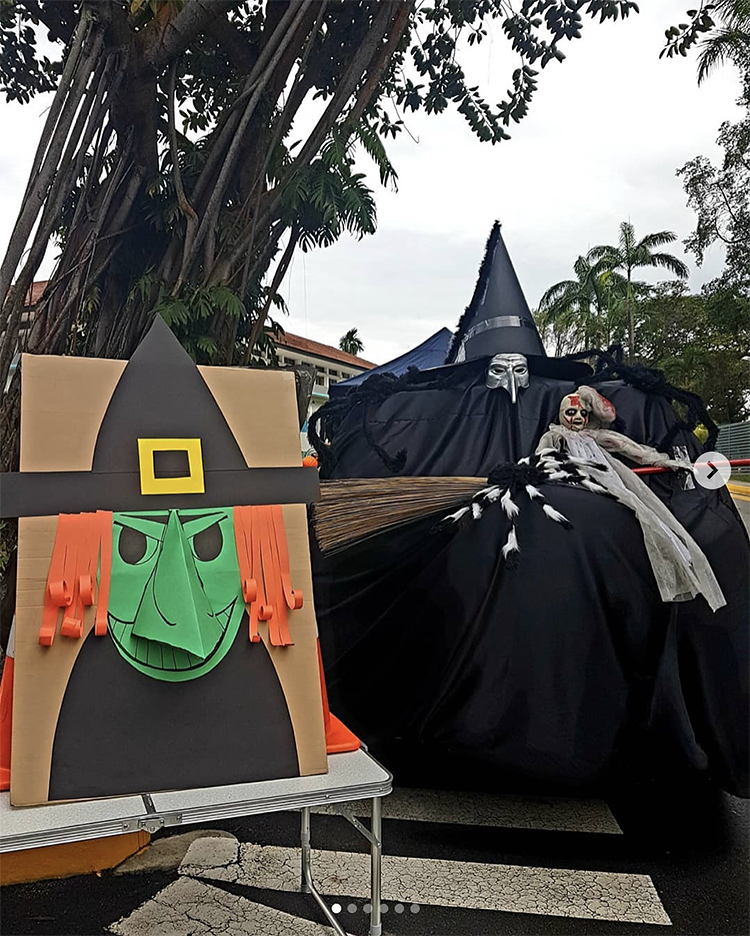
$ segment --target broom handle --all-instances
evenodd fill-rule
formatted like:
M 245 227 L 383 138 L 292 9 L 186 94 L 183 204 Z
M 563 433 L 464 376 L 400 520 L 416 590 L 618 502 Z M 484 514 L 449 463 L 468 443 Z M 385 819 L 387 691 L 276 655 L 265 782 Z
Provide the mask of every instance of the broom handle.
M 674 470 L 672 468 L 660 466 L 647 466 L 633 469 L 634 473 L 641 474 L 647 474 L 662 473 Z M 729 462 L 730 466 L 734 467 L 745 466 L 750 466 L 750 458 L 743 459 L 730 459 Z M 711 463 L 696 463 L 695 466 L 707 466 Z

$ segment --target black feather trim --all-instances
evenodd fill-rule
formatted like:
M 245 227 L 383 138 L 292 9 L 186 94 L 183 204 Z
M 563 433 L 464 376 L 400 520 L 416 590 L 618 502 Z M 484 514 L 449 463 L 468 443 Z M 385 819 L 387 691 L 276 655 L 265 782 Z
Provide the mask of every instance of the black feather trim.
M 446 365 L 453 363 L 464 336 L 468 328 L 486 288 L 487 282 L 492 265 L 493 258 L 500 234 L 500 223 L 495 220 L 487 242 L 483 259 L 480 267 L 476 286 L 471 300 L 460 319 L 450 344 L 445 361 Z

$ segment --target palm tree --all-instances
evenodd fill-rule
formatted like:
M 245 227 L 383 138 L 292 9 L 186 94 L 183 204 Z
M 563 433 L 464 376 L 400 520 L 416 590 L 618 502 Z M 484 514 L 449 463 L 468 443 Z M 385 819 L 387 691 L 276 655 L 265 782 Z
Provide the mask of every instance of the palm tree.
M 358 329 L 355 327 L 346 332 L 339 341 L 339 349 L 351 355 L 359 355 L 364 349 L 364 345 L 358 334 Z
M 702 83 L 714 68 L 732 61 L 738 64 L 750 53 L 750 0 L 714 0 L 712 16 L 719 20 L 719 24 L 700 44 L 700 53 L 698 61 L 698 83 Z
M 557 358 L 581 350 L 581 344 L 580 337 L 574 325 L 565 320 L 558 318 L 548 309 L 539 308 L 533 311 L 533 318 L 545 348 L 553 350 L 553 356 Z
M 634 359 L 634 299 L 637 289 L 632 276 L 634 270 L 647 267 L 667 269 L 679 278 L 687 278 L 689 270 L 685 263 L 673 255 L 656 249 L 677 240 L 676 234 L 670 231 L 661 231 L 646 235 L 641 240 L 637 240 L 634 226 L 629 222 L 621 222 L 618 245 L 600 245 L 591 249 L 587 255 L 590 260 L 603 262 L 605 267 L 615 272 L 623 274 L 626 286 L 625 298 L 628 329 L 628 360 L 631 365 Z
M 603 277 L 607 274 L 607 265 L 603 259 L 594 260 L 588 255 L 578 257 L 573 266 L 575 279 L 560 281 L 549 288 L 540 299 L 539 311 L 550 324 L 554 326 L 554 330 L 575 335 L 578 342 L 587 347 L 600 344 L 602 340 L 601 327 L 603 314 L 605 310 L 605 293 Z
M 575 279 L 560 281 L 548 289 L 541 298 L 537 314 L 545 327 L 554 335 L 565 335 L 564 343 L 576 345 L 571 350 L 608 346 L 613 336 L 616 314 L 627 293 L 627 281 L 621 274 L 609 268 L 607 258 L 594 258 L 589 251 L 585 256 L 579 256 L 573 266 Z M 648 289 L 645 283 L 633 283 L 633 291 L 641 293 Z

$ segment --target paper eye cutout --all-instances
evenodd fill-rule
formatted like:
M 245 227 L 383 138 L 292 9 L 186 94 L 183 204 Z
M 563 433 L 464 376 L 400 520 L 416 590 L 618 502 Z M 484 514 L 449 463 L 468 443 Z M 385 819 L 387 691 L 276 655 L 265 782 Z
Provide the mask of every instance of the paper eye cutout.
M 118 541 L 118 550 L 121 560 L 130 565 L 136 565 L 152 559 L 158 545 L 158 540 L 148 536 L 139 530 L 126 526 L 121 526 Z
M 223 545 L 223 535 L 219 523 L 217 522 L 195 535 L 192 540 L 192 549 L 197 559 L 206 562 L 211 561 L 217 558 L 221 552 Z

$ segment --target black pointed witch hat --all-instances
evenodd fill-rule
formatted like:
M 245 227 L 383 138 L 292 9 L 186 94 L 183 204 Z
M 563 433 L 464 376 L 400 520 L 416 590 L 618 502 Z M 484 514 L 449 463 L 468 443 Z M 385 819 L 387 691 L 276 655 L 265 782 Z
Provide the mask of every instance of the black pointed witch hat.
M 453 365 L 505 353 L 518 353 L 526 356 L 531 373 L 540 376 L 569 381 L 583 379 L 591 374 L 591 369 L 586 363 L 547 356 L 544 347 L 503 239 L 500 222 L 495 221 L 489 238 L 472 299 L 461 318 L 448 351 L 445 365 Z
M 163 320 L 158 316 L 123 371 L 102 420 L 95 446 L 91 471 L 21 472 L 1 475 L 0 517 L 40 516 L 99 510 L 126 511 L 310 502 L 318 497 L 317 474 L 313 468 L 249 468 L 226 418 L 196 366 Z M 260 400 L 248 400 L 248 406 L 263 404 Z
M 502 353 L 517 353 L 527 355 L 546 356 L 545 350 L 501 234 L 501 225 L 496 220 L 489 237 L 474 293 L 470 303 L 460 320 L 445 363 L 455 363 Z

